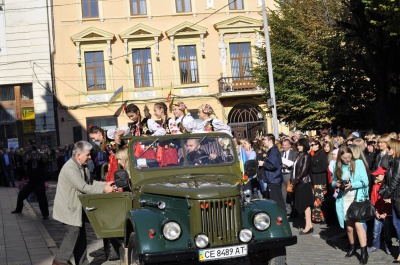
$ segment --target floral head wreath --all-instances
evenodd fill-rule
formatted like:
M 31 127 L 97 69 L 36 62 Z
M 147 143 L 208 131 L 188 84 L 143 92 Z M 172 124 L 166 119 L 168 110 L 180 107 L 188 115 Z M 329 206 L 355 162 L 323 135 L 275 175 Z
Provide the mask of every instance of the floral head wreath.
M 172 105 L 178 107 L 178 109 L 182 111 L 186 114 L 188 113 L 188 110 L 186 106 L 183 102 L 179 102 L 177 103 Z
M 203 104 L 199 107 L 199 111 L 200 110 L 205 114 L 210 115 L 214 114 L 215 116 L 215 114 L 212 108 L 209 104 Z

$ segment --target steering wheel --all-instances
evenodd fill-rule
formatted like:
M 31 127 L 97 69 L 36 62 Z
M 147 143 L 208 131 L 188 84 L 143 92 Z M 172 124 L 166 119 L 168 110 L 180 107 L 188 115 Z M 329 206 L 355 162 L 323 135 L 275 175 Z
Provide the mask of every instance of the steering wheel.
M 207 156 L 202 156 L 194 160 L 194 164 L 209 164 L 207 163 L 203 163 L 202 159 L 203 160 L 204 159 L 208 159 L 210 161 L 208 154 Z

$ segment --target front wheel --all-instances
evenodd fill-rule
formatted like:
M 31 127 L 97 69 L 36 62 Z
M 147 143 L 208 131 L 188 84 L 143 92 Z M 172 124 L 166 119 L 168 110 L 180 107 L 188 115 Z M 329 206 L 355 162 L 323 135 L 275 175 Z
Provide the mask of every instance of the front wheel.
M 144 265 L 144 263 L 139 261 L 139 255 L 138 257 L 137 247 L 136 236 L 135 232 L 132 232 L 130 235 L 129 239 L 128 248 L 128 264 L 131 265 Z
M 279 248 L 277 249 L 271 249 L 267 251 L 258 253 L 251 255 L 250 256 L 250 261 L 252 265 L 285 265 L 287 264 L 286 255 L 286 249 L 284 248 Z

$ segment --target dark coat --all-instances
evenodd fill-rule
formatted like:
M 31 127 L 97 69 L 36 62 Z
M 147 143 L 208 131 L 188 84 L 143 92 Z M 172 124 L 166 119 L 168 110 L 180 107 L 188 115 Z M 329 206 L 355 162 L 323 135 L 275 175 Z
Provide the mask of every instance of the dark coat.
M 373 169 L 371 170 L 372 172 L 376 170 L 380 167 L 383 167 L 387 169 L 389 168 L 389 156 L 387 154 L 381 155 L 382 154 L 377 154 Z
M 264 160 L 263 168 L 264 170 L 264 182 L 268 183 L 277 184 L 281 185 L 283 181 L 282 168 L 282 162 L 280 153 L 277 147 L 274 145 L 268 150 L 267 155 Z
M 300 185 L 311 182 L 312 181 L 311 164 L 311 156 L 310 154 L 301 152 L 298 156 L 297 161 L 295 165 L 295 170 L 292 172 L 296 175 L 292 176 L 292 180 L 293 178 L 292 184 L 295 185 L 300 184 Z
M 392 198 L 400 197 L 400 160 L 399 158 L 395 158 L 391 160 L 390 161 L 390 166 L 385 175 L 385 186 L 387 187 L 385 191 L 383 192 L 383 196 L 385 199 Z M 383 188 L 382 186 L 381 189 Z
M 326 185 L 327 183 L 327 173 L 328 161 L 326 152 L 322 149 L 320 149 L 315 155 L 311 157 L 311 163 L 312 179 L 313 185 Z

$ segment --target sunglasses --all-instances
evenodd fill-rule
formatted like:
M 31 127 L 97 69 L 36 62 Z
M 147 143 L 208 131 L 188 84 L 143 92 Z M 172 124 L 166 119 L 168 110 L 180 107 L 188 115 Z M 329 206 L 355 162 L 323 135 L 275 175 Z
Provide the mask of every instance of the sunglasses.
M 310 144 L 311 147 L 318 145 L 316 144 Z

